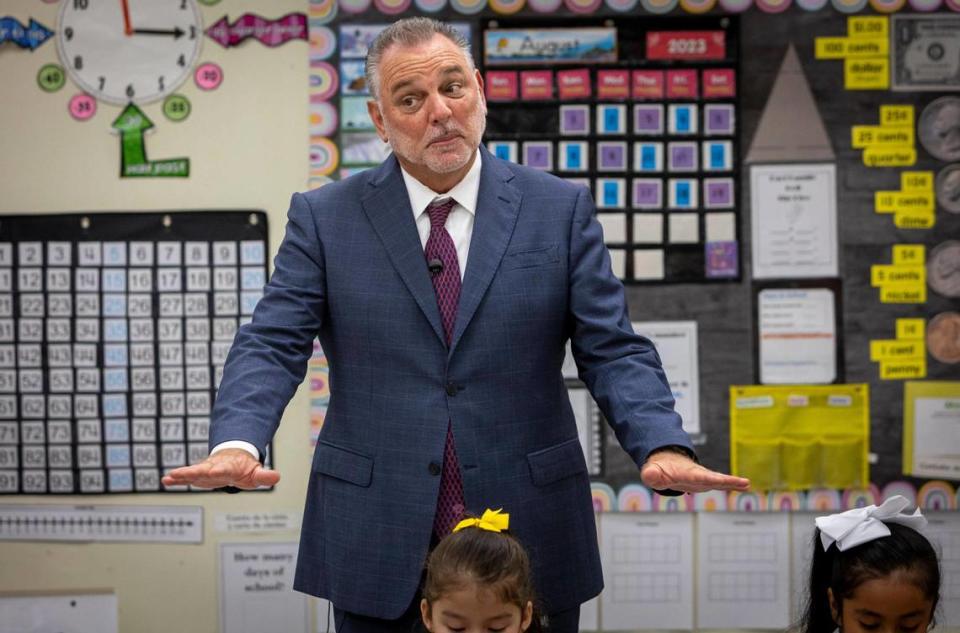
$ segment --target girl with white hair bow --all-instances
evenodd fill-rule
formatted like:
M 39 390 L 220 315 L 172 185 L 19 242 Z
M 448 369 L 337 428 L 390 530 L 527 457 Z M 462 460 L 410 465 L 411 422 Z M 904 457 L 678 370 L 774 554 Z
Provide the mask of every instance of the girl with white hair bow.
M 817 518 L 807 608 L 799 626 L 800 633 L 830 633 L 838 629 L 842 633 L 924 633 L 935 625 L 934 614 L 939 599 L 940 573 L 937 556 L 930 542 L 918 531 L 926 525 L 926 520 L 917 509 L 911 514 L 904 512 L 909 503 L 903 496 L 894 496 L 879 506 L 874 505 L 824 517 Z

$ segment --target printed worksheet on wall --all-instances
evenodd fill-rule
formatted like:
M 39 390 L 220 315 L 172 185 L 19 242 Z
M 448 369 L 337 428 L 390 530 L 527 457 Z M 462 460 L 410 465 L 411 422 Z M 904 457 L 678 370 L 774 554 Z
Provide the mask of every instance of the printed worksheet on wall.
M 701 513 L 698 518 L 698 581 L 697 614 L 699 628 L 746 628 L 781 629 L 789 624 L 789 573 L 790 565 L 789 516 L 785 513 Z
M 601 520 L 601 554 L 603 563 L 605 587 L 600 599 L 601 623 L 604 631 L 651 629 L 689 630 L 693 628 L 693 515 L 688 513 L 653 514 L 605 513 Z
M 941 600 L 937 616 L 938 628 L 953 628 L 960 627 L 960 514 L 953 512 L 930 512 L 925 514 L 929 520 L 925 533 L 933 542 L 940 559 L 941 571 Z
M 599 616 L 599 606 L 600 598 L 597 596 L 582 604 L 580 609 L 579 630 L 585 632 L 602 631 Z M 598 547 L 600 542 L 602 527 L 602 518 L 603 514 L 595 513 L 596 524 L 598 539 Z
M 293 581 L 298 547 L 296 542 L 283 543 L 260 542 L 256 543 L 220 543 L 221 586 L 220 591 L 221 621 L 221 633 L 259 633 L 263 631 L 282 631 L 286 633 L 309 633 L 309 603 L 306 595 L 293 591 Z
M 813 552 L 813 536 L 815 529 L 815 518 L 824 513 L 802 512 L 790 512 L 791 532 L 791 580 L 792 584 L 791 593 L 791 622 L 797 622 L 806 603 L 809 583 L 810 568 Z
M 599 598 L 596 597 L 582 604 L 580 609 L 579 630 L 585 632 L 600 631 L 599 618 Z
M 334 620 L 332 603 L 327 600 L 320 598 L 312 598 L 311 601 L 314 606 L 315 618 L 315 633 L 336 633 L 336 628 Z
M 659 322 L 647 321 L 632 323 L 635 332 L 650 339 L 661 359 L 675 402 L 675 408 L 682 418 L 683 430 L 691 434 L 701 433 L 699 405 L 700 397 L 699 382 L 698 330 L 696 321 L 665 321 Z

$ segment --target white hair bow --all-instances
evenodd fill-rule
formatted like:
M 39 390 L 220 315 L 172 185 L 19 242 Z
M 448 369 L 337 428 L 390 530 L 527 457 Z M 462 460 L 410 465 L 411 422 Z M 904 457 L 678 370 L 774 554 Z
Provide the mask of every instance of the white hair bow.
M 890 530 L 884 522 L 898 523 L 918 530 L 926 526 L 927 521 L 918 508 L 910 515 L 902 512 L 911 503 L 901 495 L 895 495 L 886 500 L 879 506 L 873 505 L 823 517 L 816 518 L 815 522 L 821 533 L 821 541 L 825 551 L 836 541 L 838 549 L 844 551 L 867 542 L 890 535 Z

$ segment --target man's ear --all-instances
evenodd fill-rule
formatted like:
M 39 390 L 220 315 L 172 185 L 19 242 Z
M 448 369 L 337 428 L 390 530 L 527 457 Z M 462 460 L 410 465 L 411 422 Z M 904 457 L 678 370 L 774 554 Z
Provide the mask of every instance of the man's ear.
M 520 628 L 521 633 L 525 632 L 530 626 L 532 621 L 533 611 L 533 606 L 531 601 L 528 601 L 525 607 L 522 612 L 522 618 Z
M 382 114 L 377 101 L 371 98 L 367 103 L 368 114 L 376 129 L 379 137 L 383 142 L 388 142 Z
M 840 625 L 841 623 L 841 615 L 838 604 L 833 593 L 832 588 L 828 588 L 828 600 L 833 620 L 835 624 Z
M 431 617 L 430 606 L 427 600 L 424 597 L 421 601 L 420 606 L 422 620 L 424 625 L 428 631 L 432 632 L 432 624 Z
M 485 95 L 484 82 L 481 74 L 479 70 L 475 70 L 475 79 L 477 83 L 481 102 L 484 108 L 484 112 L 486 112 L 487 105 Z

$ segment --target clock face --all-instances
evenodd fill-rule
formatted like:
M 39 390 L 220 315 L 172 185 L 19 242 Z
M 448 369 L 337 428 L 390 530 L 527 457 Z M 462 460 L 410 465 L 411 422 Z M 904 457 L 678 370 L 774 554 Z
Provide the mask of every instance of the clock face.
M 114 104 L 145 103 L 160 99 L 174 91 L 189 75 L 198 55 L 203 34 L 200 17 L 194 0 L 63 0 L 57 36 L 58 50 L 63 64 L 74 81 L 87 92 L 101 100 Z

